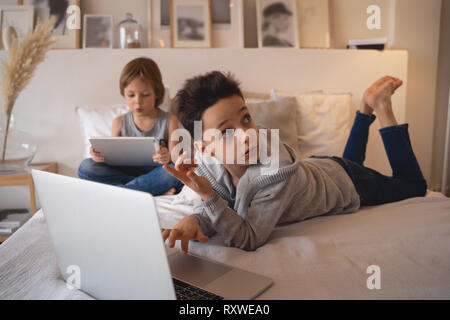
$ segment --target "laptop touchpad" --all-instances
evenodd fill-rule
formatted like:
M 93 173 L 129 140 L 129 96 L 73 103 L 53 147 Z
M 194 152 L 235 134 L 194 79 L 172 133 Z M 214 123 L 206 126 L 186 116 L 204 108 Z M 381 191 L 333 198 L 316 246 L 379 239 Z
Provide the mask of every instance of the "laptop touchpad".
M 169 263 L 172 275 L 174 277 L 198 286 L 204 286 L 231 270 L 233 269 L 222 264 L 218 264 L 187 254 L 177 253 L 179 254 L 172 254 L 168 256 Z

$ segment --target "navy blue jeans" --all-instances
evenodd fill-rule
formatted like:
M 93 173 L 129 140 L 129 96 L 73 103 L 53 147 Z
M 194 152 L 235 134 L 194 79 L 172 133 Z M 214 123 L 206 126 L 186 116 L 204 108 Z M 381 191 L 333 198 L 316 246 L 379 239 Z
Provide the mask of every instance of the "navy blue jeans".
M 352 180 L 359 195 L 361 202 L 361 206 L 366 206 L 377 205 L 425 195 L 427 190 L 427 185 L 411 146 L 408 130 L 408 124 L 403 124 L 381 128 L 379 131 L 392 169 L 392 177 L 386 176 L 374 170 L 364 166 L 365 155 L 369 132 L 369 127 L 377 116 L 364 114 L 357 111 L 353 125 L 342 157 L 325 157 L 332 159 L 342 165 Z
M 171 175 L 161 166 L 142 167 L 124 166 L 111 166 L 104 163 L 100 163 L 93 161 L 90 157 L 82 161 L 78 169 L 78 174 L 81 179 L 104 183 L 121 187 L 150 193 L 155 196 L 160 195 L 172 188 L 178 189 L 182 187 L 183 183 Z

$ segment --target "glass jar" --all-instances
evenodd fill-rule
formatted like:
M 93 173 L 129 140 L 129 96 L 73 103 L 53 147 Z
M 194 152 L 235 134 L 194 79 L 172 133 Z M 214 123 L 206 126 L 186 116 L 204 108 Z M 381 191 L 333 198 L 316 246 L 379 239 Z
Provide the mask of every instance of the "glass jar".
M 120 44 L 120 48 L 142 48 L 142 30 L 141 26 L 137 21 L 133 19 L 132 13 L 126 13 L 126 18 L 122 21 L 119 24 Z
M 8 132 L 6 138 L 6 117 L 4 113 L 0 113 L 0 174 L 7 174 L 23 172 L 27 170 L 28 166 L 34 157 L 37 151 L 37 145 L 31 135 L 25 132 L 16 129 L 13 125 L 13 119 L 11 119 Z M 7 147 L 4 147 L 5 143 Z

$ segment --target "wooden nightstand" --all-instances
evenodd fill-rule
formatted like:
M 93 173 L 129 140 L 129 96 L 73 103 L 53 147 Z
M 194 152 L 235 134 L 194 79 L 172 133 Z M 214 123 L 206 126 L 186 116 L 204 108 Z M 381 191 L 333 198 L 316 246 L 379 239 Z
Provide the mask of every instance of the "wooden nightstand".
M 36 212 L 36 206 L 35 189 L 31 173 L 31 171 L 22 173 L 12 174 L 0 175 L 0 186 L 28 186 L 30 194 L 30 198 L 31 216 Z M 29 169 L 35 169 L 44 171 L 48 172 L 57 173 L 58 167 L 56 162 L 51 162 L 49 163 L 41 163 L 33 164 L 29 165 Z M 0 243 L 6 240 L 10 236 L 8 235 L 4 236 L 0 236 Z
M 0 175 L 0 186 L 29 186 L 30 198 L 31 212 L 32 216 L 36 211 L 35 189 L 31 173 L 31 172 L 25 172 L 16 174 L 12 174 Z M 44 171 L 48 172 L 57 173 L 58 167 L 56 162 L 49 163 L 40 163 L 28 165 L 30 169 L 35 169 Z

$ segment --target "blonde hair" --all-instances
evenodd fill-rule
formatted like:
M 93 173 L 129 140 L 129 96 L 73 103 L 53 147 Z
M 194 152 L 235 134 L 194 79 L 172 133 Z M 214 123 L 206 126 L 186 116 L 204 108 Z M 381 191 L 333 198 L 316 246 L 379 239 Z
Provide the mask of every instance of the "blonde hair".
M 149 82 L 153 89 L 155 93 L 155 107 L 158 107 L 163 101 L 164 96 L 165 92 L 165 88 L 162 81 L 162 76 L 159 68 L 157 64 L 150 58 L 141 57 L 133 60 L 128 63 L 127 64 L 122 71 L 120 78 L 120 92 L 123 97 L 124 95 L 124 90 L 137 76 Z

